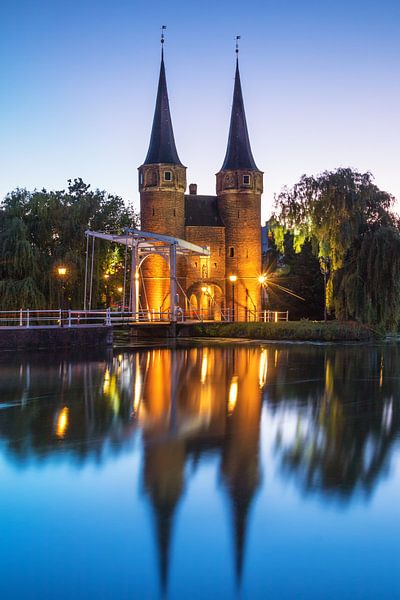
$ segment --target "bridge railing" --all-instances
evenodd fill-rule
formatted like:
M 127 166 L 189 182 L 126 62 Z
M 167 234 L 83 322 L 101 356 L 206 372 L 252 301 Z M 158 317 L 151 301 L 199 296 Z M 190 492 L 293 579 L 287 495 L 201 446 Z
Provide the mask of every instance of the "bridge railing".
M 165 323 L 173 321 L 172 314 L 168 311 L 141 310 L 136 312 L 122 311 L 111 311 L 111 309 L 93 310 L 71 310 L 57 309 L 49 310 L 27 309 L 21 309 L 14 311 L 0 311 L 0 327 L 70 327 L 94 325 L 103 325 L 108 326 L 113 325 L 144 322 Z M 235 315 L 232 309 L 221 310 L 218 314 L 213 315 L 211 311 L 204 309 L 185 311 L 178 309 L 175 314 L 176 322 L 193 321 L 203 322 L 212 321 L 233 322 Z M 288 311 L 274 311 L 266 310 L 256 313 L 248 313 L 248 320 L 268 322 L 288 321 Z
M 0 327 L 23 327 L 27 328 L 32 327 L 68 327 L 86 324 L 101 325 L 111 325 L 110 313 L 110 309 L 94 311 L 82 311 L 58 309 L 47 310 L 31 309 L 21 309 L 16 311 L 0 311 Z

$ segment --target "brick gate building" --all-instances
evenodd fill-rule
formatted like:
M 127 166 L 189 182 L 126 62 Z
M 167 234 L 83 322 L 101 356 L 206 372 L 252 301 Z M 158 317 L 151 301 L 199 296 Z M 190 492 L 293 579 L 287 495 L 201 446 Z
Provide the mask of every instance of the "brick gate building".
M 223 164 L 216 176 L 216 196 L 197 195 L 197 185 L 189 184 L 189 194 L 185 194 L 186 188 L 186 168 L 181 162 L 176 148 L 168 99 L 164 60 L 162 51 L 157 97 L 149 149 L 144 162 L 139 168 L 139 183 L 142 230 L 174 236 L 208 248 L 212 251 L 209 257 L 179 258 L 177 266 L 177 276 L 180 306 L 186 310 L 195 313 L 201 311 L 210 317 L 218 319 L 224 309 L 233 310 L 236 320 L 255 320 L 257 312 L 261 310 L 261 291 L 258 279 L 261 273 L 261 196 L 263 189 L 263 173 L 257 167 L 252 154 L 248 133 L 237 57 L 231 117 L 227 149 Z M 157 311 L 168 311 L 170 302 L 169 295 L 169 275 L 168 266 L 162 257 L 155 255 L 147 258 L 141 268 L 141 284 L 140 301 L 142 308 Z

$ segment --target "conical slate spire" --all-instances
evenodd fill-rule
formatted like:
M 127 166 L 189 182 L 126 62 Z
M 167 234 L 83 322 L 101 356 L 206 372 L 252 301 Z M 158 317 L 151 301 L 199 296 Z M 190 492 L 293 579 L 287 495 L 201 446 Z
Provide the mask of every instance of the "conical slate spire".
M 150 143 L 148 151 L 144 164 L 154 164 L 163 163 L 183 166 L 180 160 L 176 149 L 170 112 L 165 72 L 164 59 L 162 49 L 160 72 L 156 104 L 151 135 Z
M 241 86 L 238 61 L 237 58 L 236 65 L 234 91 L 228 143 L 225 159 L 221 170 L 235 170 L 237 169 L 258 170 L 253 157 L 251 149 L 246 120 L 242 91 Z

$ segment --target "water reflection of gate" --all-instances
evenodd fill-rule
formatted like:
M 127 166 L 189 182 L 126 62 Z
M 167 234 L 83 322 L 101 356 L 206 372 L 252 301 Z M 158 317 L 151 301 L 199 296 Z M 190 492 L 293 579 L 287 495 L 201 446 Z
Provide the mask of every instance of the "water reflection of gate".
M 157 349 L 133 353 L 107 354 L 75 360 L 64 358 L 50 360 L 9 358 L 0 365 L 2 404 L 18 405 L 18 415 L 9 410 L 0 411 L 0 434 L 13 456 L 22 464 L 33 456 L 43 461 L 57 453 L 78 465 L 87 460 L 105 461 L 108 454 L 128 450 L 139 427 L 143 433 L 143 475 L 144 487 L 153 508 L 162 586 L 166 587 L 177 508 L 190 481 L 187 464 L 210 452 L 220 455 L 220 472 L 232 524 L 236 576 L 239 582 L 243 570 L 247 528 L 252 504 L 261 480 L 259 443 L 262 399 L 267 402 L 269 417 L 277 426 L 268 433 L 275 436 L 276 455 L 283 472 L 292 476 L 302 492 L 328 495 L 347 502 L 355 492 L 371 493 L 386 467 L 400 428 L 399 406 L 393 399 L 399 396 L 398 372 L 400 361 L 397 349 L 321 348 L 276 346 L 225 346 L 221 348 Z M 51 402 L 38 402 L 31 399 L 51 397 Z

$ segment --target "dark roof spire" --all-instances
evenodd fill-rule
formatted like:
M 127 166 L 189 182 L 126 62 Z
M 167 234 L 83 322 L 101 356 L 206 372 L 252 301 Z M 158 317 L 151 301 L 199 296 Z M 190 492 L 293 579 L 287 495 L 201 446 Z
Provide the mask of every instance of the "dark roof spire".
M 144 164 L 151 164 L 164 163 L 178 165 L 182 166 L 176 149 L 170 112 L 167 88 L 163 53 L 164 35 L 165 26 L 162 26 L 161 41 L 161 63 L 156 104 L 151 135 L 150 143 L 147 155 Z
M 244 105 L 239 72 L 238 55 L 239 51 L 238 42 L 241 36 L 236 36 L 236 66 L 234 90 L 228 144 L 225 159 L 221 170 L 234 170 L 239 169 L 258 170 L 253 157 L 251 149 L 247 126 Z

